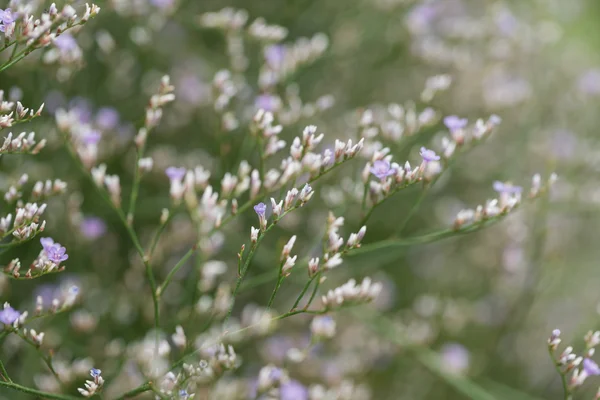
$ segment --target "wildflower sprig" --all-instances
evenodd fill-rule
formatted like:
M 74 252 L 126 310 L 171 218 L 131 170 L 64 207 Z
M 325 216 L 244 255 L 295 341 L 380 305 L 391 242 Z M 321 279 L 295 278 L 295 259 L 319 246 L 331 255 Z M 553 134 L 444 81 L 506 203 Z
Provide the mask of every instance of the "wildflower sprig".
M 234 299 L 238 292 L 250 265 L 250 263 L 260 243 L 269 231 L 275 227 L 279 220 L 289 213 L 301 207 L 313 197 L 314 193 L 308 184 L 300 191 L 294 188 L 287 193 L 284 200 L 278 203 L 272 198 L 273 208 L 272 210 L 273 216 L 272 222 L 268 225 L 266 213 L 266 204 L 260 203 L 255 206 L 255 211 L 259 218 L 260 229 L 251 227 L 251 244 L 249 252 L 245 259 L 240 270 L 238 278 L 232 294 Z M 226 322 L 231 315 L 234 305 L 233 301 L 225 318 Z M 280 269 L 283 270 L 284 263 Z
M 80 17 L 77 16 L 76 11 L 71 5 L 66 4 L 60 12 L 53 2 L 48 11 L 42 13 L 39 19 L 32 17 L 24 4 L 16 10 L 7 9 L 2 11 L 4 15 L 4 22 L 6 22 L 6 12 L 14 16 L 8 24 L 3 24 L 3 32 L 5 39 L 5 45 L 0 50 L 3 51 L 14 45 L 12 54 L 6 62 L 0 66 L 0 72 L 1 72 L 19 62 L 34 50 L 47 46 L 58 36 L 63 32 L 76 26 L 83 25 L 91 18 L 96 16 L 100 10 L 99 6 L 86 4 L 84 14 Z M 19 45 L 26 45 L 23 49 L 17 52 Z
M 558 353 L 558 347 L 562 341 L 561 336 L 561 331 L 555 328 L 547 341 L 549 355 L 561 380 L 565 400 L 572 400 L 575 392 L 582 385 L 584 381 L 591 377 L 600 375 L 600 367 L 592 358 L 595 352 L 595 348 L 600 344 L 600 331 L 594 332 L 590 331 L 584 336 L 585 348 L 580 356 L 574 353 L 572 346 L 568 346 Z M 594 399 L 596 400 L 600 398 L 600 387 Z
M 35 110 L 26 107 L 19 101 L 12 101 L 4 99 L 4 91 L 0 89 L 0 129 L 9 128 L 21 123 L 28 122 L 40 116 L 44 107 L 44 103 Z M 13 153 L 36 154 L 45 144 L 44 140 L 39 143 L 35 142 L 34 137 L 32 132 L 25 140 L 26 133 L 22 133 L 18 137 L 13 140 L 11 133 L 6 139 L 1 149 L 0 147 L 0 153 Z

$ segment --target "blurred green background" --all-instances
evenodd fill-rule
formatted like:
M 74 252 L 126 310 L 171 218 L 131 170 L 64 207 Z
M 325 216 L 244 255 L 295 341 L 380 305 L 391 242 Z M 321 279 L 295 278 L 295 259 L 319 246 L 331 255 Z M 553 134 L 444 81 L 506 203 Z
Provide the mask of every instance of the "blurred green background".
M 96 321 L 92 330 L 82 329 L 71 315 L 61 315 L 43 324 L 49 347 L 54 347 L 64 360 L 88 357 L 110 367 L 105 351 L 112 338 L 121 338 L 126 343 L 141 339 L 152 326 L 152 309 L 141 265 L 119 220 L 67 156 L 50 115 L 59 107 L 85 99 L 93 113 L 105 106 L 116 108 L 120 123 L 106 139 L 100 158 L 120 177 L 126 202 L 130 188 L 135 156 L 129 141 L 143 118 L 143 110 L 161 75 L 170 74 L 178 99 L 166 109 L 162 125 L 149 137 L 149 154 L 155 158 L 155 170 L 143 180 L 135 227 L 147 243 L 169 201 L 165 166 L 202 164 L 212 172 L 211 184 L 217 187 L 225 171 L 233 170 L 242 156 L 254 163 L 254 153 L 242 154 L 246 125 L 225 133 L 212 105 L 210 84 L 216 71 L 228 67 L 224 36 L 216 30 L 199 27 L 197 15 L 227 6 L 246 9 L 252 21 L 257 16 L 290 29 L 286 42 L 323 32 L 331 39 L 325 55 L 292 76 L 306 102 L 330 93 L 336 100 L 331 109 L 286 127 L 281 135 L 289 141 L 310 123 L 326 134 L 325 142 L 356 136 L 358 110 L 393 103 L 417 102 L 428 76 L 445 73 L 454 77 L 452 88 L 432 101 L 442 115 L 456 114 L 474 119 L 496 113 L 504 119 L 499 131 L 489 142 L 462 157 L 425 198 L 404 233 L 407 237 L 448 226 L 459 208 L 472 207 L 493 196 L 491 182 L 505 179 L 528 186 L 532 174 L 556 171 L 560 179 L 549 202 L 534 202 L 491 229 L 427 245 L 398 249 L 352 258 L 333 272 L 324 286 L 329 289 L 351 277 L 371 276 L 386 283 L 388 302 L 379 308 L 400 333 L 425 344 L 451 366 L 466 360 L 453 358 L 451 345 L 458 344 L 468 352 L 468 366 L 458 376 L 482 386 L 498 399 L 562 399 L 560 382 L 547 355 L 546 340 L 553 328 L 561 328 L 565 341 L 581 347 L 583 333 L 599 328 L 597 225 L 598 221 L 600 149 L 597 130 L 600 78 L 592 72 L 600 66 L 600 3 L 594 0 L 496 1 L 308 0 L 180 1 L 165 9 L 144 1 L 101 2 L 102 12 L 75 35 L 84 54 L 81 66 L 43 66 L 41 50 L 0 75 L 0 87 L 6 91 L 19 86 L 24 104 L 46 103 L 47 116 L 26 127 L 49 139 L 48 148 L 35 158 L 2 156 L 0 182 L 4 188 L 26 171 L 32 180 L 61 178 L 69 183 L 69 195 L 49 201 L 47 234 L 66 245 L 70 256 L 65 273 L 32 281 L 0 280 L 0 298 L 24 309 L 33 303 L 41 285 L 72 279 L 82 284 L 83 300 L 79 307 Z M 319 198 L 275 233 L 255 259 L 254 277 L 272 268 L 273 253 L 293 234 L 299 235 L 296 249 L 309 251 L 329 210 L 346 218 L 348 234 L 360 221 L 359 202 L 352 198 L 352 182 L 359 182 L 364 160 L 357 160 L 315 185 Z M 393 356 L 352 372 L 357 381 L 370 385 L 373 399 L 444 399 L 481 398 L 459 390 L 453 380 L 431 371 L 402 346 L 394 346 Z M 201 253 L 181 273 L 164 298 L 162 329 L 169 334 L 182 322 L 190 339 L 207 323 L 202 317 L 187 318 L 204 258 Z M 416 187 L 399 195 L 373 214 L 365 241 L 369 243 L 389 237 L 420 194 Z M 167 230 L 156 257 L 156 274 L 164 279 L 170 268 L 188 249 L 195 233 L 182 213 Z M 35 353 L 7 339 L 0 351 L 14 380 L 30 386 L 44 370 Z M 363 326 L 360 313 L 342 313 L 338 322 L 345 333 L 330 346 L 335 354 L 363 354 L 349 350 L 359 338 L 370 338 L 370 346 L 385 349 L 388 342 Z M 213 258 L 225 261 L 230 270 L 222 279 L 233 283 L 238 247 L 246 241 L 255 216 L 245 212 L 234 226 L 226 228 L 224 246 Z M 255 84 L 262 59 L 260 46 L 250 42 L 245 49 L 249 58 L 247 106 L 260 91 Z M 419 134 L 412 149 L 391 148 L 395 160 L 415 159 L 418 147 L 436 142 L 443 127 L 439 124 Z M 86 240 L 79 229 L 79 213 L 104 219 L 109 229 L 100 239 Z M 241 293 L 239 303 L 266 304 L 273 280 Z M 41 249 L 36 240 L 1 256 L 5 265 L 14 257 L 32 260 Z M 281 312 L 302 286 L 303 273 L 296 271 L 281 294 Z M 260 344 L 251 343 L 235 349 L 252 361 L 240 375 L 263 363 L 257 355 Z M 590 378 L 579 398 L 592 398 L 599 383 Z M 305 319 L 282 327 L 284 332 L 302 329 Z M 0 399 L 26 399 L 18 393 L 0 393 Z M 297 372 L 306 384 L 316 378 L 305 371 Z

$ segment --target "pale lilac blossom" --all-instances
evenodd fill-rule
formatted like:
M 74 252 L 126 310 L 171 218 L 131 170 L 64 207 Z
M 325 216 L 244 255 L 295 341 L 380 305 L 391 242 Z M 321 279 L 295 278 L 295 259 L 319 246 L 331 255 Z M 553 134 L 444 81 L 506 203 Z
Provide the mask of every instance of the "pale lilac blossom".
M 88 239 L 96 239 L 102 236 L 106 233 L 107 229 L 106 223 L 100 218 L 96 217 L 87 217 L 82 220 L 80 226 L 80 230 L 84 237 Z
M 94 130 L 89 131 L 83 135 L 83 141 L 86 145 L 93 146 L 98 144 L 100 140 L 102 135 L 98 131 Z
M 40 241 L 43 247 L 45 253 L 49 260 L 57 264 L 68 259 L 68 255 L 66 252 L 66 248 L 59 243 L 54 242 L 52 238 L 41 238 Z
M 295 380 L 291 380 L 287 382 L 280 385 L 280 400 L 308 400 L 308 391 L 306 387 L 299 382 Z
M 440 156 L 439 156 L 432 150 L 428 149 L 424 147 L 421 147 L 420 152 L 421 157 L 422 157 L 425 162 L 439 161 L 440 160 Z
M 443 121 L 445 126 L 452 132 L 463 129 L 467 126 L 468 122 L 469 121 L 465 118 L 459 118 L 459 117 L 455 115 L 450 115 L 452 116 L 446 116 Z
M 373 166 L 370 168 L 370 172 L 379 179 L 383 180 L 388 177 L 396 174 L 396 169 L 391 167 L 389 161 L 383 160 L 377 160 L 373 162 Z
M 505 183 L 500 181 L 494 181 L 493 186 L 494 190 L 499 193 L 510 194 L 520 194 L 523 190 L 521 186 L 516 186 L 509 183 Z
M 104 107 L 99 109 L 96 115 L 95 120 L 96 124 L 100 129 L 107 130 L 111 130 L 116 128 L 119 122 L 119 114 L 114 108 L 110 107 Z
M 74 50 L 78 48 L 77 42 L 73 36 L 68 33 L 63 33 L 55 38 L 53 42 L 58 49 L 63 52 L 69 52 Z
M 262 109 L 266 111 L 274 112 L 278 111 L 281 107 L 281 100 L 278 96 L 269 94 L 262 94 L 257 97 L 255 101 L 255 105 L 257 109 Z
M 171 166 L 166 169 L 165 172 L 168 177 L 171 181 L 181 181 L 185 175 L 186 173 L 186 169 L 182 167 L 175 167 Z
M 600 368 L 596 362 L 589 358 L 585 358 L 583 361 L 583 369 L 585 373 L 589 376 L 600 375 Z
M 264 217 L 266 212 L 266 206 L 263 202 L 259 203 L 253 207 L 255 211 L 259 217 Z
M 5 325 L 12 325 L 21 315 L 21 313 L 10 306 L 9 307 L 6 303 L 4 307 L 0 312 L 0 322 L 4 324 Z
M 0 9 L 0 32 L 6 32 L 6 30 L 9 26 L 15 22 L 15 16 L 12 12 L 10 8 L 3 9 L 5 10 Z

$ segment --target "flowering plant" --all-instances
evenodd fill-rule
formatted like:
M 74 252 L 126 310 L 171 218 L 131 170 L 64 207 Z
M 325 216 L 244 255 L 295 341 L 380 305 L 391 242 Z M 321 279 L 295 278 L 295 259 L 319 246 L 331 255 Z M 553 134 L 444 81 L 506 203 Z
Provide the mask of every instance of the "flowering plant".
M 197 399 L 367 400 L 402 394 L 407 398 L 442 398 L 448 389 L 474 399 L 527 398 L 524 390 L 495 382 L 493 361 L 479 357 L 466 338 L 470 330 L 487 329 L 491 345 L 483 344 L 479 352 L 490 359 L 501 343 L 519 344 L 507 334 L 523 323 L 530 306 L 548 232 L 543 228 L 557 195 L 552 189 L 558 178 L 538 139 L 509 148 L 520 111 L 542 114 L 537 108 L 522 109 L 536 81 L 509 77 L 512 63 L 522 55 L 553 46 L 551 25 L 528 31 L 538 20 L 524 11 L 521 22 L 504 3 L 482 2 L 480 13 L 495 24 L 482 24 L 462 2 L 351 1 L 393 28 L 387 14 L 400 16 L 411 47 L 419 89 L 394 92 L 392 102 L 384 104 L 353 98 L 354 87 L 377 75 L 372 65 L 355 76 L 347 62 L 360 37 L 358 18 L 341 16 L 341 27 L 303 37 L 297 32 L 309 32 L 289 21 L 258 17 L 259 3 L 244 9 L 210 7 L 183 0 L 112 1 L 100 6 L 68 1 L 63 7 L 34 0 L 10 0 L 0 13 L 0 104 L 3 205 L 0 217 L 0 298 L 0 388 L 14 398 Z M 585 353 L 578 357 L 570 346 L 558 355 L 560 333 L 557 329 L 547 343 L 567 400 L 600 370 L 593 358 L 598 333 L 587 334 Z M 404 84 L 407 78 L 384 72 L 382 86 Z M 449 385 L 425 390 L 432 378 L 419 365 Z M 577 94 L 594 95 L 594 89 L 578 80 Z M 482 96 L 484 102 L 462 99 L 469 90 Z M 542 170 L 523 180 L 519 169 Z M 532 243 L 532 257 L 525 262 L 527 243 Z M 493 265 L 500 251 L 503 268 Z M 483 89 L 464 76 L 483 82 Z M 471 364 L 482 366 L 479 377 Z M 492 55 L 480 52 L 489 44 Z

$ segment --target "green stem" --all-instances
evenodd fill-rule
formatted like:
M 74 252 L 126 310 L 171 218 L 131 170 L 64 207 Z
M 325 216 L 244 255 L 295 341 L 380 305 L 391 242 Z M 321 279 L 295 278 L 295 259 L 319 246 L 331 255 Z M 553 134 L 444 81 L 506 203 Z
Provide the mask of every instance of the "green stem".
M 117 207 L 111 200 L 108 194 L 103 188 L 98 186 L 91 175 L 83 165 L 75 152 L 71 147 L 68 136 L 65 133 L 64 137 L 66 150 L 82 172 L 98 190 L 97 190 L 101 197 L 115 212 L 123 224 L 134 245 L 135 248 L 142 260 L 150 287 L 153 302 L 154 314 L 154 326 L 158 336 L 159 322 L 159 302 L 156 283 L 150 262 L 148 257 L 146 256 L 133 227 L 127 222 L 127 219 L 121 208 Z
M 278 278 L 278 279 L 275 287 L 268 302 L 267 309 L 268 310 L 272 309 L 271 308 L 277 293 L 282 283 L 284 278 L 281 275 L 281 266 L 279 271 Z
M 152 387 L 151 383 L 146 383 L 142 385 L 123 394 L 117 398 L 115 399 L 118 400 L 123 400 L 137 396 L 137 395 L 148 391 L 152 391 Z
M 12 51 L 10 56 L 9 61 L 13 59 L 15 57 L 19 44 L 20 43 L 16 43 Z
M 571 400 L 572 398 L 567 382 L 566 374 L 562 372 L 560 367 L 560 363 L 558 363 L 554 355 L 554 352 L 551 346 L 548 346 L 548 351 L 553 364 L 557 372 L 560 376 L 564 394 L 564 400 Z
M 320 276 L 321 278 L 321 272 L 320 272 L 316 274 L 316 283 L 314 287 L 310 297 L 307 303 L 303 309 L 306 310 L 310 307 L 311 304 L 315 297 L 321 282 Z
M 393 191 L 377 202 L 371 207 L 367 213 L 362 219 L 359 224 L 360 227 L 364 226 L 372 214 L 375 209 L 380 205 L 391 198 L 400 191 L 409 187 L 420 181 L 414 181 L 416 182 L 407 183 L 394 189 Z
M 1 359 L 0 362 L 0 374 L 1 374 L 3 379 L 8 382 L 12 382 L 4 365 Z
M 249 268 L 250 263 L 253 257 L 261 242 L 266 235 L 284 216 L 293 211 L 299 207 L 295 205 L 283 213 L 269 225 L 266 228 L 263 232 L 260 232 L 256 242 L 251 248 L 249 253 L 238 277 L 234 290 L 232 294 L 232 302 L 224 321 L 227 322 L 231 315 L 235 302 L 235 298 L 240 288 L 242 282 Z
M 259 136 L 257 139 L 258 152 L 259 158 L 259 176 L 261 180 L 261 182 L 264 182 L 265 170 L 265 159 L 263 145 L 263 138 Z
M 149 261 L 150 262 L 154 253 L 155 249 L 158 244 L 160 238 L 166 227 L 173 217 L 174 213 L 175 215 L 175 210 L 169 210 L 169 215 L 165 222 L 160 225 L 155 234 L 152 241 L 147 254 L 147 257 Z
M 128 225 L 132 225 L 133 223 L 136 205 L 137 198 L 138 196 L 141 179 L 141 174 L 139 166 L 139 161 L 142 156 L 143 146 L 137 153 L 133 184 L 130 199 L 129 206 L 127 214 L 127 221 Z
M 10 389 L 33 395 L 46 399 L 65 400 L 81 400 L 81 397 L 75 397 L 71 396 L 52 393 L 45 392 L 23 386 L 20 385 L 13 382 L 8 382 L 0 381 L 0 387 L 6 387 Z
M 421 192 L 417 200 L 413 205 L 406 216 L 402 223 L 401 223 L 396 231 L 396 236 L 400 236 L 408 223 L 410 220 L 414 215 L 418 209 L 427 192 L 427 187 L 421 191 Z
M 173 277 L 185 263 L 194 253 L 197 249 L 197 245 L 194 245 L 177 263 L 171 270 L 168 274 L 165 280 L 162 284 L 158 289 L 158 296 L 162 295 L 172 280 Z
M 236 284 L 232 293 L 232 300 L 231 305 L 229 309 L 225 318 L 224 322 L 227 322 L 230 317 L 232 313 L 235 302 L 235 298 L 238 292 L 242 282 L 248 270 L 250 262 L 252 259 L 255 252 L 266 233 L 270 227 L 268 227 L 258 238 L 256 244 L 251 248 L 249 253 L 243 266 L 236 282 Z
M 295 310 L 304 296 L 311 284 L 316 278 L 319 274 L 316 274 L 308 280 L 301 292 L 297 298 L 291 309 L 291 311 Z

